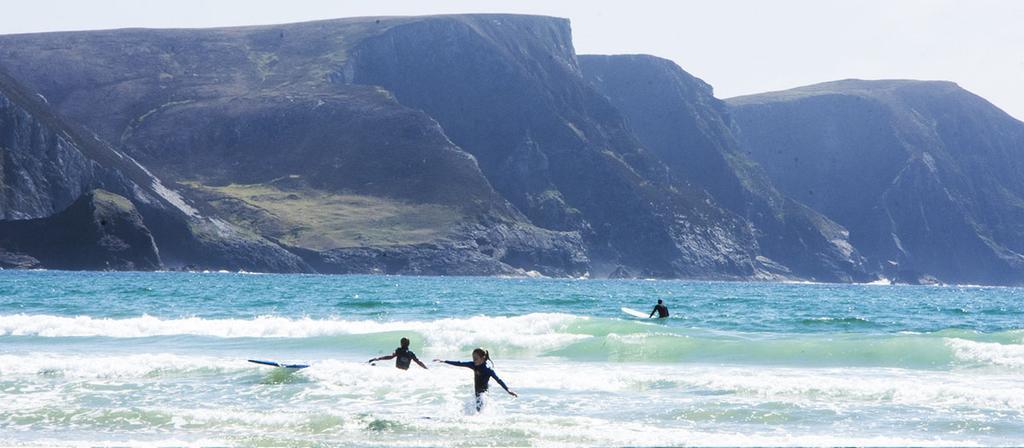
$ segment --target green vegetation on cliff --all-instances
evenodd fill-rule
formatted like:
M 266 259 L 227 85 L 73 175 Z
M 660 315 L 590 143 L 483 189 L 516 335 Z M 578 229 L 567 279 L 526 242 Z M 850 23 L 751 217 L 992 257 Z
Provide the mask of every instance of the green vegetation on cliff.
M 442 240 L 452 235 L 455 227 L 466 218 L 455 208 L 433 204 L 417 204 L 367 195 L 335 194 L 304 187 L 281 187 L 273 183 L 240 185 L 210 186 L 194 182 L 185 182 L 188 186 L 206 194 L 206 201 L 218 211 L 218 215 L 235 224 L 292 246 L 321 250 L 354 247 L 412 245 Z

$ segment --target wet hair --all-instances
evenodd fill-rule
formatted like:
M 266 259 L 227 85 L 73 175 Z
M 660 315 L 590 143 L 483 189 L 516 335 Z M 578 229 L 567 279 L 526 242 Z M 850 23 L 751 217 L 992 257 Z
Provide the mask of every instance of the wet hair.
M 656 303 L 661 304 L 663 303 L 663 300 L 662 299 L 658 299 L 658 302 Z
M 484 358 L 484 364 L 491 362 L 492 367 L 494 364 L 489 355 L 489 351 L 479 347 L 473 350 L 472 354 L 474 358 L 478 355 Z
M 400 343 L 403 348 L 407 348 L 409 346 L 410 342 L 408 338 L 404 337 L 400 339 Z

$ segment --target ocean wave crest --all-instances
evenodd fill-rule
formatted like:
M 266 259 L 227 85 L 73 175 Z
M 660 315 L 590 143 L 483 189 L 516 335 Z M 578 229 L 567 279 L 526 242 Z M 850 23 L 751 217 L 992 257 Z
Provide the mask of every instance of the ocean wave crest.
M 197 317 L 165 319 L 147 315 L 122 319 L 18 314 L 0 316 L 0 336 L 49 338 L 54 337 L 144 338 L 189 337 L 254 339 L 258 341 L 239 341 L 240 346 L 271 347 L 278 353 L 310 349 L 326 349 L 375 354 L 393 347 L 401 336 L 413 339 L 413 347 L 423 355 L 454 355 L 482 345 L 499 356 L 523 358 L 551 357 L 588 361 L 679 363 L 694 362 L 811 366 L 873 366 L 936 369 L 985 366 L 1024 370 L 1024 332 L 1018 330 L 996 333 L 980 333 L 956 328 L 930 333 L 749 333 L 716 331 L 619 319 L 583 317 L 557 313 L 537 313 L 508 317 L 479 316 L 418 321 L 389 321 L 298 318 L 263 316 L 247 319 L 209 319 Z

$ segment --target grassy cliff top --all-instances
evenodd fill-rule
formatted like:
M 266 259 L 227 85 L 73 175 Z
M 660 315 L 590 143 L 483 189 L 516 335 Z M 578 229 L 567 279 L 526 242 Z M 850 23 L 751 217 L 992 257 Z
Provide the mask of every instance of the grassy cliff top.
M 731 106 L 740 106 L 799 100 L 816 96 L 841 95 L 877 98 L 898 94 L 901 90 L 909 88 L 923 88 L 939 92 L 943 91 L 962 90 L 957 84 L 947 81 L 927 81 L 898 79 L 878 80 L 845 79 L 799 87 L 791 89 L 734 97 L 724 100 Z

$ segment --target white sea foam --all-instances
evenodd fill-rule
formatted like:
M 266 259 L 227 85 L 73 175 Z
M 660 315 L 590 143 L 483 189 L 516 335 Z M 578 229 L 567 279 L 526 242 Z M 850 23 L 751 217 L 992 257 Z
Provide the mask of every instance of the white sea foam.
M 100 446 L 160 447 L 199 447 L 222 446 L 233 446 L 227 439 L 205 438 L 188 439 L 177 437 L 156 437 L 149 439 L 142 439 L 131 437 L 120 438 L 111 436 L 106 438 L 85 439 L 51 438 L 34 438 L 27 440 L 19 440 L 0 436 L 0 445 L 6 446 L 47 447 L 77 447 L 88 448 Z
M 783 400 L 798 402 L 817 401 L 852 404 L 874 403 L 947 409 L 961 407 L 1019 412 L 1024 412 L 1024 386 L 1014 374 L 982 375 L 971 372 L 941 372 L 900 369 L 833 369 L 759 368 L 755 369 L 722 369 L 715 372 L 696 373 L 684 381 L 689 384 L 708 389 L 728 392 L 760 399 Z
M 501 444 L 554 446 L 663 445 L 961 445 L 978 444 L 971 434 L 937 433 L 924 437 L 890 429 L 891 436 L 874 435 L 846 427 L 844 415 L 885 412 L 958 419 L 962 410 L 1022 416 L 1024 391 L 1012 375 L 986 376 L 893 369 L 835 369 L 751 368 L 699 365 L 667 366 L 561 362 L 553 360 L 499 361 L 497 371 L 521 399 L 508 397 L 494 384 L 486 413 L 478 415 L 466 409 L 473 380 L 469 370 L 432 364 L 430 370 L 404 371 L 347 360 L 321 360 L 295 375 L 299 383 L 266 384 L 236 375 L 244 371 L 268 375 L 275 371 L 232 359 L 165 354 L 107 355 L 96 356 L 37 353 L 0 356 L 0 365 L 16 367 L 0 371 L 7 380 L 26 384 L 0 402 L 0 413 L 11 417 L 9 429 L 23 431 L 64 427 L 70 418 L 80 432 L 110 433 L 133 428 L 151 432 L 174 431 L 176 440 L 192 445 L 189 435 L 231 444 L 250 444 L 233 436 L 241 432 L 264 435 L 271 440 L 318 440 L 330 444 L 359 439 L 368 443 L 402 445 L 413 434 L 425 445 Z M 694 420 L 683 413 L 679 420 L 650 421 L 643 413 L 666 416 L 685 408 L 696 412 L 707 406 L 736 410 L 752 409 L 771 403 L 779 413 L 813 414 L 817 420 L 814 427 L 747 425 L 740 430 L 716 419 Z M 140 403 L 115 398 L 132 390 L 146 390 L 147 400 Z M 50 388 L 47 368 L 61 369 L 63 387 Z M 82 406 L 98 398 L 112 404 L 96 409 Z M 161 365 L 181 366 L 177 372 L 160 372 Z M 204 369 L 219 369 L 219 375 L 205 375 Z
M 868 403 L 945 408 L 963 406 L 979 409 L 1024 412 L 1024 386 L 1015 374 L 982 374 L 954 371 L 942 372 L 884 368 L 804 368 L 684 365 L 581 363 L 548 359 L 522 360 L 497 359 L 496 370 L 512 389 L 533 389 L 532 395 L 572 393 L 649 393 L 656 390 L 663 396 L 694 393 L 733 397 L 756 402 L 775 401 L 798 403 L 845 403 L 853 405 Z M 160 353 L 78 355 L 34 352 L 0 355 L 0 377 L 34 381 L 48 379 L 122 381 L 210 377 L 214 383 L 228 375 L 280 372 L 245 362 L 245 357 L 195 356 Z M 466 369 L 430 363 L 428 371 L 415 366 L 408 372 L 392 368 L 386 363 L 372 367 L 360 359 L 310 359 L 311 367 L 297 372 L 298 377 L 320 385 L 315 393 L 375 401 L 392 399 L 400 401 L 414 396 L 429 400 L 462 395 L 459 391 L 467 388 L 472 376 Z
M 1018 344 L 1007 344 L 988 342 L 979 342 L 956 338 L 947 338 L 946 343 L 953 351 L 955 357 L 967 361 L 982 364 L 1018 368 L 1024 368 L 1024 345 Z
M 982 446 L 978 443 L 960 438 L 925 437 L 917 438 L 905 437 L 779 434 L 746 434 L 735 432 L 715 432 L 660 428 L 655 431 L 643 424 L 634 424 L 628 429 L 618 423 L 596 422 L 570 430 L 559 426 L 548 428 L 534 421 L 504 425 L 505 432 L 514 431 L 537 435 L 526 440 L 529 445 L 543 447 L 605 446 L 707 446 L 711 447 L 784 446 L 855 446 L 878 447 L 907 446 L 934 447 L 963 446 Z M 13 441 L 4 443 L 17 446 L 64 447 L 125 446 L 140 447 L 163 447 L 250 446 L 258 436 L 190 439 L 178 437 L 143 439 L 136 438 L 56 439 L 39 438 L 31 441 Z M 477 445 L 498 446 L 518 446 L 506 439 L 485 434 L 474 437 L 465 437 L 481 426 L 480 419 L 446 428 L 445 436 L 432 437 L 422 433 L 416 437 L 376 437 L 372 439 L 372 446 L 470 446 Z M 366 433 L 356 433 L 349 437 L 330 441 L 325 445 L 343 447 L 369 446 Z M 294 444 L 301 446 L 308 444 L 308 439 L 326 439 L 322 437 L 295 438 Z M 484 426 L 492 431 L 496 424 Z M 549 437 L 558 441 L 549 441 L 544 438 Z M 0 444 L 6 439 L 0 435 Z M 451 436 L 451 431 L 461 436 Z M 430 429 L 417 427 L 421 431 Z
M 508 317 L 489 317 L 479 316 L 462 319 L 442 319 L 431 321 L 403 321 L 383 322 L 364 320 L 293 318 L 270 316 L 261 316 L 251 319 L 208 319 L 196 317 L 166 319 L 145 315 L 139 317 L 118 319 L 83 316 L 71 317 L 48 315 L 34 315 L 24 314 L 0 315 L 0 335 L 58 337 L 102 336 L 107 337 L 138 337 L 180 335 L 190 335 L 224 337 L 309 337 L 345 334 L 362 334 L 410 330 L 425 328 L 463 328 L 468 331 L 489 332 L 505 330 L 529 335 L 549 333 L 577 319 L 587 319 L 566 314 L 536 313 L 522 316 Z
M 510 350 L 536 352 L 557 348 L 591 336 L 570 333 L 565 330 L 570 323 L 587 319 L 566 314 L 536 313 L 522 316 L 508 317 L 491 317 L 479 316 L 462 319 L 442 319 L 431 321 L 405 321 L 385 322 L 357 320 L 296 318 L 262 316 L 251 319 L 207 319 L 196 317 L 173 319 L 163 319 L 147 315 L 139 317 L 119 319 L 18 314 L 12 315 L 0 315 L 0 335 L 54 337 L 96 337 L 129 338 L 184 335 L 229 338 L 300 338 L 397 332 L 417 332 L 424 338 L 426 346 L 435 351 L 462 350 L 473 345 L 497 345 Z
M 231 369 L 241 369 L 247 367 L 244 359 L 229 359 L 205 356 L 186 356 L 163 353 L 78 355 L 68 354 L 34 352 L 20 355 L 8 354 L 0 355 L 0 376 L 32 375 L 42 377 L 81 378 L 135 378 L 152 377 L 162 374 L 207 371 L 221 371 Z

